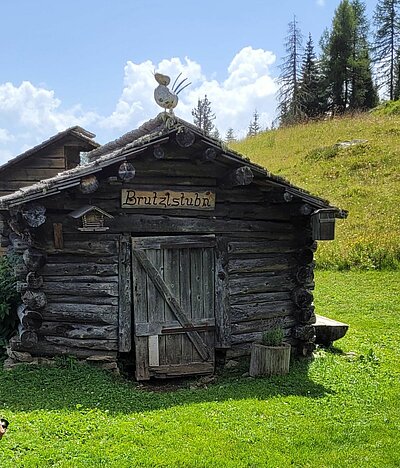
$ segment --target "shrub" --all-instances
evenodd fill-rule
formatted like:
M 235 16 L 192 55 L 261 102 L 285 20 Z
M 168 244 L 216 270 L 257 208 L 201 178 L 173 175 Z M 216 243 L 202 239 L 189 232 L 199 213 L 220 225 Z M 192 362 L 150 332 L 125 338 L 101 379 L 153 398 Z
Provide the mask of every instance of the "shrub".
M 284 334 L 283 328 L 281 326 L 277 326 L 275 327 L 270 329 L 262 333 L 262 344 L 263 344 L 267 346 L 278 346 L 282 345 Z
M 13 263 L 12 259 L 6 256 L 0 257 L 0 354 L 1 352 L 1 348 L 5 347 L 7 341 L 11 336 L 16 328 L 17 318 L 16 310 L 18 302 L 18 294 L 16 290 L 16 280 L 13 274 L 12 263 Z

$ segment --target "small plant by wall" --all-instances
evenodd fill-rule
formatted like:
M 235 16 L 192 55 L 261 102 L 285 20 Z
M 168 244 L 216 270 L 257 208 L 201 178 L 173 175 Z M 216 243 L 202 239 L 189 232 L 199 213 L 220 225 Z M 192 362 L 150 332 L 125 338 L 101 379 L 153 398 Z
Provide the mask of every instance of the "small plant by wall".
M 18 301 L 18 294 L 16 288 L 16 280 L 13 273 L 13 266 L 12 268 L 13 261 L 11 257 L 4 256 L 0 258 L 0 356 L 4 352 L 7 341 L 12 335 L 15 330 L 17 323 L 17 318 L 16 309 Z

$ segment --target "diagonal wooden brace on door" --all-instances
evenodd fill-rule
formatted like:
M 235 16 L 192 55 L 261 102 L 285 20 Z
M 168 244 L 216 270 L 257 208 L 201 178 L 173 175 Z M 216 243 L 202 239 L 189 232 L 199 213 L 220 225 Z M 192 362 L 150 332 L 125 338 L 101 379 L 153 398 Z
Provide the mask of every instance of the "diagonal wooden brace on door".
M 194 328 L 194 326 L 189 319 L 178 301 L 174 296 L 172 292 L 150 260 L 144 251 L 133 249 L 133 254 L 137 259 L 143 268 L 173 312 L 182 326 L 186 328 Z M 204 341 L 203 341 L 198 332 L 194 331 L 188 331 L 187 334 L 189 338 L 204 361 L 210 357 L 210 350 Z

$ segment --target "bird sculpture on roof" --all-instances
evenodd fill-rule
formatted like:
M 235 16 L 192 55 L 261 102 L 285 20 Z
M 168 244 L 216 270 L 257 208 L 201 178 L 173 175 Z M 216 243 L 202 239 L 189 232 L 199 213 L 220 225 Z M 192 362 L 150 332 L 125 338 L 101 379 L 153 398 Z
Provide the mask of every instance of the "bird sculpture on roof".
M 186 77 L 177 84 L 178 81 L 181 75 L 181 73 L 178 75 L 173 84 L 171 90 L 167 87 L 170 83 L 170 77 L 166 75 L 159 73 L 154 73 L 154 76 L 159 85 L 154 92 L 154 96 L 156 103 L 167 111 L 168 109 L 173 114 L 173 109 L 177 106 L 178 102 L 178 94 L 184 89 L 192 83 L 183 84 L 187 81 Z

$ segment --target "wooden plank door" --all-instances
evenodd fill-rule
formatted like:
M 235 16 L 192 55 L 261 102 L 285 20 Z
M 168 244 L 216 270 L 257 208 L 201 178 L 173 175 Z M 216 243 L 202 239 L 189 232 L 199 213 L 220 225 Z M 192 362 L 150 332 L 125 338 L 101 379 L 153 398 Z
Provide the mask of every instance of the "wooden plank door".
M 136 380 L 145 380 L 153 376 L 168 377 L 212 373 L 214 369 L 215 323 L 215 236 L 211 235 L 196 236 L 134 237 L 132 242 L 133 311 L 136 372 Z

